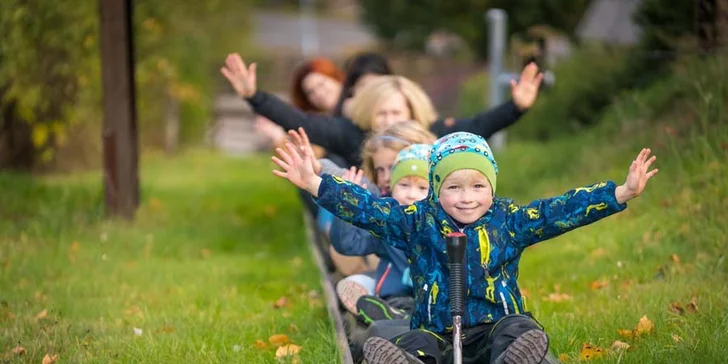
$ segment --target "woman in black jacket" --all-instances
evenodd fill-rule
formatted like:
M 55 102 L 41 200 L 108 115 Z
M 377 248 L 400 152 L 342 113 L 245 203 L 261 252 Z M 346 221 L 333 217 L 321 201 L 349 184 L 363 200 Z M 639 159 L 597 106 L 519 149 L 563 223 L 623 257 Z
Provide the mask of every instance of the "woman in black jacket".
M 374 120 L 352 119 L 305 113 L 287 104 L 273 95 L 257 90 L 256 79 L 256 64 L 246 65 L 238 54 L 229 54 L 226 60 L 226 65 L 220 69 L 238 94 L 250 103 L 255 112 L 266 117 L 287 130 L 303 127 L 309 136 L 311 142 L 343 157 L 352 165 L 360 165 L 360 145 L 368 132 L 378 127 Z M 398 121 L 414 120 L 428 126 L 431 131 L 439 137 L 457 131 L 466 131 L 488 138 L 493 134 L 517 121 L 526 110 L 531 107 L 537 96 L 540 83 L 543 77 L 538 71 L 538 67 L 532 63 L 525 67 L 518 82 L 511 81 L 512 100 L 469 119 L 436 119 L 436 114 L 427 112 L 419 113 L 423 119 L 417 120 L 418 113 L 409 110 L 409 117 L 401 117 Z M 387 80 L 413 90 L 411 81 L 400 77 Z M 376 84 L 379 80 L 364 87 L 360 94 L 364 94 Z M 424 94 L 417 85 L 412 94 Z M 411 109 L 414 100 L 410 99 L 404 100 Z M 373 117 L 378 114 L 378 110 L 370 110 Z M 425 94 L 426 101 L 420 102 L 432 106 Z M 358 103 L 359 94 L 352 103 Z M 428 105 L 421 105 L 423 109 L 427 109 Z

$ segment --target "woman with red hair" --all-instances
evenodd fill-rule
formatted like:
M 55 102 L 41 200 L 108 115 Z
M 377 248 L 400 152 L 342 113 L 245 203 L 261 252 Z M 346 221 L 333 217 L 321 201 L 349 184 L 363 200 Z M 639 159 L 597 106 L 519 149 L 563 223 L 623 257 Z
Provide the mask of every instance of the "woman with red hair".
M 291 90 L 291 101 L 295 106 L 303 111 L 312 112 L 330 113 L 335 107 L 341 93 L 344 74 L 331 60 L 324 58 L 314 58 L 297 69 L 294 74 Z
M 345 75 L 334 62 L 326 58 L 317 57 L 301 65 L 295 70 L 290 91 L 291 103 L 302 111 L 313 113 L 330 114 L 336 106 L 342 90 L 342 85 Z M 256 121 L 256 129 L 271 140 L 271 144 L 275 147 L 283 146 L 287 139 L 287 135 L 284 129 L 266 118 L 259 116 Z M 320 148 L 314 148 L 317 156 L 325 156 L 325 151 Z

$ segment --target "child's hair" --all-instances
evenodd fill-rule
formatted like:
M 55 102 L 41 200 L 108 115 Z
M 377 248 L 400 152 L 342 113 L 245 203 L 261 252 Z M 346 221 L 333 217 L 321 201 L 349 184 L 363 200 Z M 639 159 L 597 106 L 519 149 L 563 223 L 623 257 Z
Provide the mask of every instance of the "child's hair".
M 371 134 L 363 143 L 362 154 L 362 159 L 363 163 L 362 168 L 367 178 L 376 184 L 376 174 L 374 170 L 373 155 L 381 148 L 388 148 L 398 153 L 404 148 L 412 144 L 431 144 L 436 140 L 436 136 L 419 123 L 412 121 L 404 121 L 395 124 L 379 132 Z
M 437 119 L 437 114 L 431 100 L 420 86 L 412 81 L 404 77 L 391 75 L 392 76 L 383 76 L 367 85 L 359 92 L 355 95 L 352 101 L 350 116 L 355 125 L 364 131 L 368 131 L 372 129 L 372 122 L 381 104 L 391 97 L 399 93 L 403 95 L 406 100 L 411 113 L 411 119 L 427 128 Z

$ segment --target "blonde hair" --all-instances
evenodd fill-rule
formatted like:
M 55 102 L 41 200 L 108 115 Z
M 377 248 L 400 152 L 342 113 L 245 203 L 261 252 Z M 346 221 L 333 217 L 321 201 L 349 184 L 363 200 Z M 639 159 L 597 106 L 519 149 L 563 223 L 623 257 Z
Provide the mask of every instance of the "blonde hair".
M 411 119 L 427 128 L 437 119 L 437 114 L 431 100 L 420 86 L 414 82 L 404 77 L 391 75 L 389 76 L 381 76 L 367 84 L 361 91 L 357 92 L 352 100 L 350 112 L 350 116 L 355 125 L 364 131 L 368 131 L 372 129 L 372 125 L 375 115 L 381 104 L 394 95 L 398 93 L 403 94 L 411 113 Z
M 367 178 L 376 184 L 378 182 L 376 176 L 373 159 L 373 155 L 382 148 L 387 148 L 397 152 L 412 144 L 432 144 L 438 138 L 422 125 L 413 121 L 403 121 L 390 126 L 382 131 L 372 134 L 364 141 L 362 151 L 362 168 Z

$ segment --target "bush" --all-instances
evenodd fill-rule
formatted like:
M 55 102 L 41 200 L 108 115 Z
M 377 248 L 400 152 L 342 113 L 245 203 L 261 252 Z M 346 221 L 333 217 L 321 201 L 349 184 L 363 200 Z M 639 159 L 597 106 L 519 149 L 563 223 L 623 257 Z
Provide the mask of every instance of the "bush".
M 0 47 L 0 107 L 3 111 L 0 121 L 0 127 L 6 128 L 11 124 L 28 124 L 32 130 L 25 140 L 0 141 L 0 145 L 31 145 L 37 158 L 30 158 L 28 164 L 47 164 L 55 159 L 57 147 L 72 144 L 82 144 L 89 150 L 98 150 L 99 138 L 75 140 L 74 132 L 85 129 L 86 135 L 97 134 L 101 124 L 101 67 L 99 53 L 99 17 L 98 2 L 81 1 L 59 2 L 39 0 L 6 0 L 0 7 L 0 34 L 4 35 Z M 212 100 L 203 96 L 212 93 L 211 63 L 220 63 L 226 48 L 239 43 L 246 30 L 247 5 L 231 0 L 221 0 L 201 2 L 179 2 L 167 0 L 134 0 L 134 31 L 138 119 L 142 144 L 155 145 L 161 138 L 167 98 L 175 99 L 182 104 L 182 134 L 189 143 L 200 139 L 200 129 L 205 125 Z M 193 138 L 187 130 L 196 131 Z

